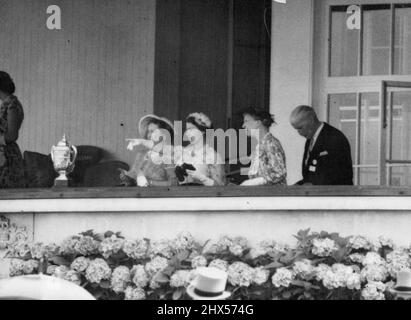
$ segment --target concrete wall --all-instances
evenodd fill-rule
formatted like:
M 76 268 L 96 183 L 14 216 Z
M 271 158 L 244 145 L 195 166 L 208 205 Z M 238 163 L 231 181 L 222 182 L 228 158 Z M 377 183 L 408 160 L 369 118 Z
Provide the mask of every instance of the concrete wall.
M 8 71 L 15 80 L 17 88 L 16 94 L 21 101 L 25 112 L 25 119 L 20 132 L 19 144 L 22 150 L 26 150 L 49 153 L 51 146 L 57 143 L 65 132 L 70 142 L 76 145 L 94 145 L 104 148 L 113 156 L 131 163 L 134 156 L 126 150 L 125 137 L 138 137 L 137 122 L 141 116 L 153 112 L 154 76 L 155 13 L 155 0 L 58 0 L 54 1 L 40 0 L 0 0 L 0 16 L 2 23 L 0 30 L 0 70 Z M 51 4 L 58 5 L 61 9 L 62 30 L 50 30 L 46 28 L 47 8 Z
M 272 21 L 272 33 L 271 37 L 272 45 L 271 84 L 270 109 L 276 117 L 278 125 L 273 128 L 273 132 L 281 142 L 285 151 L 287 159 L 288 183 L 293 184 L 301 179 L 301 164 L 305 142 L 290 125 L 289 120 L 290 113 L 298 104 L 311 104 L 312 80 L 312 43 L 313 37 L 312 33 L 313 25 L 313 0 L 288 0 L 286 4 L 273 2 Z
M 252 211 L 247 210 L 240 212 L 206 212 L 202 211 L 180 212 L 120 212 L 112 213 L 108 212 L 94 213 L 36 213 L 32 223 L 27 219 L 28 227 L 34 234 L 34 240 L 49 243 L 58 243 L 66 237 L 91 229 L 97 232 L 114 231 L 121 231 L 124 236 L 132 238 L 169 239 L 174 238 L 180 231 L 188 231 L 196 238 L 202 241 L 210 239 L 217 239 L 220 235 L 243 236 L 247 238 L 253 243 L 263 240 L 271 239 L 290 244 L 296 243 L 293 237 L 299 230 L 310 228 L 314 231 L 338 232 L 345 236 L 354 235 L 364 235 L 376 239 L 380 236 L 391 238 L 399 245 L 411 245 L 409 230 L 411 223 L 411 213 L 407 211 L 398 211 L 386 210 L 382 211 L 368 210 L 347 211 L 341 210 L 333 211 L 329 210 L 309 211 L 300 210 Z M 8 217 L 13 221 L 18 218 L 19 214 L 9 214 Z M 18 224 L 25 223 L 21 219 Z

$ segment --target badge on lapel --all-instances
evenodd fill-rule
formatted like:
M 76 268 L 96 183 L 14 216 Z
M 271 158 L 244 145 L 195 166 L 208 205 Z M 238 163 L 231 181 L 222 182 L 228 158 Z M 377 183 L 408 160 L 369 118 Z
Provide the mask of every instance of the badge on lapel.
M 325 156 L 329 155 L 328 154 L 328 151 L 324 151 L 319 154 L 320 157 Z

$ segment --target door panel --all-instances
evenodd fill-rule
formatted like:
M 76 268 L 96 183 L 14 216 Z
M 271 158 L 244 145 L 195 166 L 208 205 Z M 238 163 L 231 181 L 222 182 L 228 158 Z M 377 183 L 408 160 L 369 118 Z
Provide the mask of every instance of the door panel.
M 382 87 L 382 97 L 385 119 L 381 136 L 381 149 L 380 153 L 382 158 L 380 172 L 381 179 L 383 184 L 395 186 L 407 186 L 411 185 L 411 146 L 410 142 L 411 134 L 411 82 L 394 82 L 384 81 Z

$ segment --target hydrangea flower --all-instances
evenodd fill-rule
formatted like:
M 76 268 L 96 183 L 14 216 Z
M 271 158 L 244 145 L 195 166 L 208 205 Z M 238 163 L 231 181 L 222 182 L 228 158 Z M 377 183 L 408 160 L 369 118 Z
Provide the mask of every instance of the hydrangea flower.
M 111 256 L 118 253 L 123 247 L 125 240 L 116 236 L 114 233 L 111 237 L 106 238 L 100 243 L 99 247 L 99 251 L 103 256 L 103 257 L 107 259 Z
M 346 287 L 351 290 L 360 290 L 361 288 L 361 278 L 360 274 L 356 273 L 351 273 L 353 274 L 348 275 L 346 279 Z
M 173 242 L 173 248 L 177 251 L 189 250 L 193 250 L 197 245 L 195 240 L 191 233 L 187 232 L 180 232 L 176 237 Z
M 25 262 L 23 260 L 19 259 L 12 259 L 10 262 L 9 272 L 10 276 L 18 276 L 23 274 L 23 270 L 25 266 Z
M 315 269 L 312 264 L 310 260 L 306 259 L 303 259 L 305 260 L 295 262 L 293 268 L 294 274 L 299 277 L 305 280 L 311 280 L 315 275 Z
M 361 271 L 361 278 L 363 281 L 374 282 L 378 282 L 386 280 L 388 276 L 388 272 L 387 268 L 383 265 L 379 265 L 375 264 L 373 265 L 372 264 L 365 266 Z
M 254 268 L 254 273 L 252 281 L 254 283 L 252 284 L 261 285 L 267 282 L 270 274 L 269 270 L 265 269 L 262 267 L 256 267 L 258 268 Z
M 338 250 L 338 248 L 336 245 L 334 240 L 328 238 L 320 239 L 317 238 L 313 240 L 313 242 L 312 253 L 320 257 L 326 257 L 331 255 L 334 251 Z
M 21 241 L 23 242 L 17 242 L 9 245 L 8 250 L 8 254 L 10 257 L 17 258 L 23 258 L 28 254 L 30 253 L 30 244 L 27 242 Z
M 145 265 L 145 270 L 149 276 L 149 277 L 153 277 L 154 275 L 160 271 L 164 270 L 168 265 L 169 263 L 168 259 L 165 258 L 160 256 L 156 256 L 149 262 Z
M 349 245 L 352 249 L 360 250 L 358 249 L 371 250 L 372 250 L 373 247 L 371 242 L 368 238 L 361 236 L 352 236 L 354 237 L 350 237 L 348 246 Z
M 90 263 L 90 259 L 89 259 L 85 257 L 78 257 L 72 262 L 70 268 L 78 272 L 85 272 L 88 267 Z
M 152 257 L 161 256 L 165 258 L 170 259 L 174 254 L 173 248 L 171 243 L 167 240 L 159 240 L 161 241 L 156 241 L 151 243 L 151 245 L 149 249 L 149 256 Z
M 258 257 L 270 254 L 274 254 L 283 253 L 287 250 L 287 246 L 286 246 L 275 241 L 261 241 L 255 246 L 250 250 L 250 257 L 253 259 L 258 258 Z
M 161 283 L 160 283 L 157 281 L 156 280 L 154 276 L 150 281 L 149 284 L 149 288 L 155 290 L 160 288 L 161 287 Z
M 119 293 L 123 292 L 126 289 L 127 285 L 130 281 L 130 270 L 125 266 L 119 266 L 113 270 L 111 278 L 111 287 L 114 292 Z
M 233 244 L 233 245 L 229 247 L 229 251 L 234 255 L 237 256 L 241 256 L 243 253 L 243 248 L 238 244 Z
M 99 244 L 100 243 L 92 238 L 93 237 L 87 236 L 81 236 L 77 242 L 75 242 L 74 247 L 75 253 L 79 254 L 84 256 L 91 255 L 98 253 Z
M 75 236 L 77 237 L 70 237 L 62 241 L 61 245 L 60 246 L 60 253 L 63 255 L 73 255 L 77 253 L 76 250 L 76 246 L 79 240 L 79 237 Z
M 43 259 L 41 258 L 47 259 L 51 257 L 56 253 L 58 248 L 56 244 L 44 245 L 43 243 L 39 242 L 40 243 L 34 243 L 34 244 L 30 246 L 30 252 L 33 259 L 37 259 L 38 260 Z
M 212 261 L 211 261 L 209 265 L 209 267 L 213 267 L 221 270 L 225 272 L 227 272 L 229 265 L 229 263 L 228 262 L 221 259 L 216 259 Z
M 349 289 L 360 289 L 361 285 L 361 279 L 360 274 L 355 271 L 359 270 L 357 266 L 348 266 L 341 264 L 337 263 L 330 267 L 324 264 L 322 264 L 315 269 L 316 275 L 316 279 L 322 282 L 325 287 L 330 290 L 347 287 Z
M 193 269 L 207 266 L 207 259 L 203 256 L 199 255 L 199 256 L 194 257 L 191 262 L 191 265 Z
M 378 253 L 374 252 L 368 252 L 364 258 L 362 262 L 362 263 L 364 266 L 375 265 L 385 265 L 385 261 Z
M 232 285 L 237 286 L 246 287 L 250 286 L 253 280 L 254 276 L 254 270 L 248 265 L 242 262 L 234 262 L 234 263 L 230 265 L 227 272 L 228 272 L 228 280 Z
M 362 254 L 356 253 L 349 255 L 349 258 L 352 262 L 362 264 L 365 258 L 366 257 Z
M 130 286 L 124 290 L 125 296 L 125 300 L 144 300 L 146 297 L 145 291 L 143 289 L 139 288 L 134 288 Z
M 150 280 L 150 279 L 143 265 L 135 265 L 131 270 L 131 278 L 133 283 L 139 288 L 143 288 L 147 286 Z
M 224 253 L 224 252 L 228 251 L 231 253 L 236 256 L 241 256 L 243 253 L 248 247 L 248 243 L 247 239 L 243 237 L 239 237 L 231 238 L 227 236 L 222 236 L 212 247 L 212 252 L 218 254 Z
M 59 266 L 55 265 L 50 265 L 47 267 L 46 274 L 51 275 L 53 275 L 54 274 L 56 269 Z
M 54 273 L 51 275 L 62 279 L 64 279 L 66 275 L 70 270 L 68 267 L 62 265 L 60 266 L 59 266 L 54 269 Z
M 392 239 L 389 239 L 381 236 L 378 238 L 379 244 L 380 242 L 381 247 L 387 247 L 393 249 L 395 249 L 395 245 Z
M 86 271 L 86 277 L 89 282 L 94 283 L 99 283 L 103 280 L 107 280 L 110 279 L 111 274 L 111 270 L 106 261 L 100 258 L 98 258 L 91 261 Z
M 325 264 L 320 264 L 316 267 L 315 268 L 315 277 L 317 281 L 321 281 L 325 278 L 328 271 L 332 271 L 331 267 Z
M 289 287 L 292 282 L 294 277 L 293 272 L 288 269 L 284 268 L 278 268 L 275 273 L 272 277 L 271 280 L 274 286 L 278 288 L 283 287 Z
M 81 285 L 81 277 L 79 273 L 73 270 L 71 270 L 67 272 L 64 277 L 65 280 L 72 282 L 78 285 Z
M 147 240 L 143 239 L 142 240 L 138 240 L 134 241 L 126 240 L 123 245 L 123 250 L 128 257 L 138 260 L 139 259 L 143 259 L 147 257 L 147 253 L 149 248 L 149 243 Z
M 23 271 L 24 274 L 32 274 L 34 271 L 38 270 L 39 264 L 40 263 L 36 260 L 29 260 L 24 262 Z
M 365 300 L 385 300 L 385 297 L 384 292 L 386 288 L 386 286 L 381 282 L 369 282 L 362 291 L 361 293 L 361 297 Z
M 173 287 L 177 288 L 180 287 L 188 287 L 192 279 L 191 278 L 191 272 L 188 270 L 178 270 L 171 276 L 170 281 L 170 286 Z

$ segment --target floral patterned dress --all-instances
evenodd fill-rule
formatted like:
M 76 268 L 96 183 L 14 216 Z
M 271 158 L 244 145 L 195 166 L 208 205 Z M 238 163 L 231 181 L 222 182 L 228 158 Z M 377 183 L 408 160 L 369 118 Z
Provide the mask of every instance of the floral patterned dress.
M 4 161 L 1 161 L 0 168 L 0 188 L 20 188 L 25 187 L 24 170 L 24 163 L 20 149 L 16 142 L 5 142 L 7 143 L 0 146 L 0 150 L 4 155 Z M 8 128 L 8 114 L 12 111 L 16 111 L 19 117 L 20 127 L 24 117 L 23 108 L 15 95 L 11 95 L 1 104 L 0 111 L 0 132 L 3 134 L 7 132 Z
M 273 185 L 286 185 L 286 180 L 287 176 L 286 171 L 286 160 L 284 151 L 279 140 L 274 137 L 271 133 L 267 133 L 262 140 L 256 147 L 255 151 L 253 153 L 249 173 L 249 177 L 250 179 L 262 177 L 266 180 L 266 184 Z

